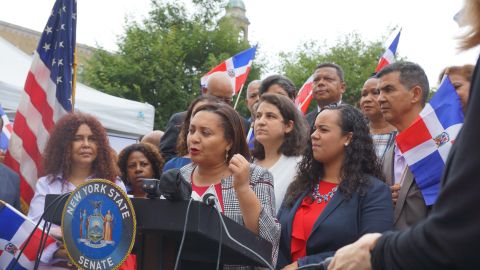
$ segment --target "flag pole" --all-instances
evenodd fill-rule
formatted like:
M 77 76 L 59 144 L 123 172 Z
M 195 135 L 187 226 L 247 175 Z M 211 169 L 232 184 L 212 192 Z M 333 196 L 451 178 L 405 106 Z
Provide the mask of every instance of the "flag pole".
M 242 85 L 239 92 L 235 103 L 233 108 L 235 109 L 233 110 L 236 110 L 238 103 L 238 102 L 241 97 L 242 92 L 243 90 L 243 86 L 245 85 Z
M 74 112 L 75 101 L 76 87 L 77 69 L 77 48 L 75 43 L 74 55 L 73 64 L 73 70 L 72 89 L 72 98 L 71 96 L 72 104 L 72 112 Z

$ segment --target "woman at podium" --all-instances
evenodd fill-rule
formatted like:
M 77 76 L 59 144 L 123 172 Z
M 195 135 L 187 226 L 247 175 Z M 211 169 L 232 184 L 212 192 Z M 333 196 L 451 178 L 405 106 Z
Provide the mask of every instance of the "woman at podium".
M 30 204 L 28 216 L 36 223 L 44 212 L 45 198 L 46 194 L 63 194 L 73 191 L 77 187 L 90 179 L 97 178 L 107 179 L 115 183 L 125 190 L 124 184 L 117 179 L 118 171 L 115 163 L 116 157 L 109 144 L 106 131 L 97 119 L 92 116 L 81 113 L 70 113 L 60 119 L 56 124 L 52 131 L 43 154 L 43 165 L 45 176 L 40 178 L 37 182 L 34 196 Z M 70 269 L 74 266 L 68 261 L 65 248 L 58 248 L 54 245 L 50 245 L 43 252 L 39 269 Z M 62 237 L 60 226 L 52 225 L 51 232 L 58 237 Z
M 240 115 L 228 105 L 220 103 L 216 104 L 205 104 L 195 110 L 191 119 L 187 139 L 187 143 L 192 163 L 181 168 L 182 176 L 192 184 L 192 197 L 196 196 L 201 197 L 207 193 L 214 194 L 218 200 L 218 208 L 228 217 L 270 242 L 273 246 L 271 259 L 273 264 L 276 262 L 280 232 L 280 226 L 275 217 L 273 180 L 271 174 L 265 169 L 253 164 L 248 161 L 250 157 Z M 243 269 L 242 265 L 234 268 Z
M 315 121 L 309 146 L 299 166 L 296 179 L 290 185 L 279 213 L 278 218 L 282 226 L 279 255 L 277 269 L 296 269 L 301 266 L 318 263 L 333 255 L 337 249 L 355 241 L 365 233 L 376 232 L 383 232 L 392 228 L 393 220 L 393 211 L 389 187 L 384 183 L 380 167 L 366 121 L 360 111 L 349 105 L 339 105 L 325 108 L 318 115 Z

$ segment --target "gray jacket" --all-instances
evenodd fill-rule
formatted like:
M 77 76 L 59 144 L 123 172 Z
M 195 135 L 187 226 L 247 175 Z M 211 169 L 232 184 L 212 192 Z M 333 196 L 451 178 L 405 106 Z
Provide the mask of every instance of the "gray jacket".
M 6 166 L 0 162 L 0 199 L 13 206 L 17 209 L 21 211 L 20 196 L 20 181 L 19 177 L 16 173 Z

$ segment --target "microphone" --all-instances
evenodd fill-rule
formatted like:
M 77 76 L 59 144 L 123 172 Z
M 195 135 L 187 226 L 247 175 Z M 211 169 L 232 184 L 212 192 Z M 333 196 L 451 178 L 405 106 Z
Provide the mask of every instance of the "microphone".
M 147 198 L 152 199 L 154 199 L 160 197 L 161 194 L 159 188 L 159 182 L 160 180 L 152 178 L 143 178 L 142 180 L 143 184 L 142 185 L 143 191 L 147 194 Z
M 208 189 L 204 195 L 203 194 L 202 200 L 207 206 L 211 206 L 218 210 L 220 212 L 222 212 L 221 206 L 215 193 L 213 193 L 209 190 Z M 214 188 L 213 191 L 214 192 L 215 192 Z
M 158 187 L 161 195 L 163 195 L 167 200 L 174 201 L 188 200 L 191 198 L 192 190 L 191 184 L 185 180 L 181 174 L 179 169 L 172 169 L 163 173 L 160 178 Z
M 218 204 L 218 200 L 215 194 L 211 193 L 207 191 L 208 192 L 204 194 L 202 200 L 207 206 L 212 206 L 218 214 L 219 216 L 220 229 L 219 234 L 219 242 L 218 249 L 216 266 L 216 270 L 220 270 L 220 262 L 222 249 L 223 235 L 223 229 L 222 225 L 223 219 L 221 222 L 222 217 L 220 213 L 221 212 L 221 208 Z
M 191 186 L 183 177 L 178 169 L 172 169 L 165 172 L 161 175 L 160 179 L 148 178 L 142 178 L 143 183 L 142 188 L 147 194 L 147 198 L 154 199 L 163 196 L 167 199 L 171 201 L 175 201 L 188 200 L 191 196 L 192 190 Z
M 214 195 L 210 193 L 206 194 L 205 195 L 203 198 L 203 202 L 207 205 L 210 206 L 214 206 L 214 208 L 216 203 L 216 199 L 215 195 Z

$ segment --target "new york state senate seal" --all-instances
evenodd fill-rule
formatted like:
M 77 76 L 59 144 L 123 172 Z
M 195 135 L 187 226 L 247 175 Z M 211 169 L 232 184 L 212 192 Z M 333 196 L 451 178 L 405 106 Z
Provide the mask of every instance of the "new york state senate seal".
M 134 210 L 131 201 L 122 189 L 110 181 L 102 179 L 93 179 L 78 187 L 68 198 L 62 213 L 62 225 L 63 239 L 66 250 L 72 262 L 80 269 L 92 269 L 96 270 L 111 269 L 117 269 L 125 260 L 130 253 L 135 240 L 136 228 L 136 220 Z

